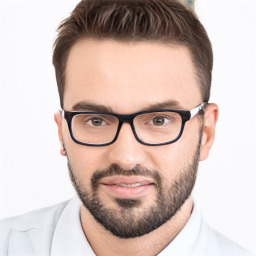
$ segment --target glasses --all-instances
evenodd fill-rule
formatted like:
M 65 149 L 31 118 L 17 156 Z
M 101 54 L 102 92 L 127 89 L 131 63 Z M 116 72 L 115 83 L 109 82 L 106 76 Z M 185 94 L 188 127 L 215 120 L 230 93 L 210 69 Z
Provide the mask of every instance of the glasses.
M 62 115 L 67 121 L 70 134 L 73 141 L 79 144 L 90 146 L 106 146 L 115 142 L 117 138 L 123 123 L 129 123 L 131 127 L 136 140 L 142 144 L 152 146 L 157 146 L 169 144 L 176 142 L 181 136 L 186 122 L 198 114 L 208 104 L 204 102 L 190 111 L 184 110 L 177 110 L 173 109 L 157 110 L 143 111 L 132 114 L 126 115 L 111 113 L 95 112 L 67 111 L 63 110 Z

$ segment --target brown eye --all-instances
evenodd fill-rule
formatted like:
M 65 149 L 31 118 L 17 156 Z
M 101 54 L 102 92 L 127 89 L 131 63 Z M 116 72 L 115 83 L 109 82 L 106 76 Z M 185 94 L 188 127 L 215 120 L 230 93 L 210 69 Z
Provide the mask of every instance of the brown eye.
M 161 126 L 161 125 L 165 124 L 165 118 L 163 117 L 159 117 L 161 116 L 153 118 L 153 124 L 157 126 Z
M 101 126 L 103 123 L 103 119 L 101 118 L 97 118 L 95 117 L 90 120 L 91 125 L 96 126 Z

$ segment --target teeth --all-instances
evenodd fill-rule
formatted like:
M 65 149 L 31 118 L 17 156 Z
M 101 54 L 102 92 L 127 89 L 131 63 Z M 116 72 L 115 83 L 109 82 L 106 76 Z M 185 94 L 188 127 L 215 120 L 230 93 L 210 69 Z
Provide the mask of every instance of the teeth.
M 134 184 L 116 184 L 117 186 L 126 187 L 137 187 L 143 185 L 140 183 L 136 183 Z

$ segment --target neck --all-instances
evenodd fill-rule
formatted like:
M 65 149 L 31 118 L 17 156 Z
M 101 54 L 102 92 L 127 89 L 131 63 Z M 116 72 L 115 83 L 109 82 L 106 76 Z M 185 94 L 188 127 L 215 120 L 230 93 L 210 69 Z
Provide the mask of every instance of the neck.
M 140 237 L 133 238 L 127 239 L 122 239 L 117 237 L 113 235 L 108 231 L 103 228 L 93 217 L 84 206 L 80 206 L 82 227 L 86 237 L 96 255 L 101 256 L 105 256 L 110 255 L 114 256 L 121 255 L 126 256 L 130 255 L 137 256 L 145 255 L 150 256 L 156 255 L 162 251 L 177 235 L 183 228 L 186 224 L 191 214 L 193 208 L 193 204 L 191 196 L 182 206 L 178 212 L 167 222 L 160 227 L 153 231 L 147 234 Z

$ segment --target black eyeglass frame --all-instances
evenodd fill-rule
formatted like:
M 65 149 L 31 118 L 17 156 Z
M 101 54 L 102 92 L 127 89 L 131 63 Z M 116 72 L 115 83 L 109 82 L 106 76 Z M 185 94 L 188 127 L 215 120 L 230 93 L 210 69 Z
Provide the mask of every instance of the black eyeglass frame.
M 79 144 L 87 146 L 106 146 L 114 143 L 117 139 L 123 123 L 129 123 L 132 129 L 133 133 L 135 137 L 138 142 L 144 145 L 153 146 L 158 146 L 170 144 L 175 142 L 181 138 L 185 125 L 185 123 L 191 119 L 198 114 L 205 108 L 208 103 L 204 102 L 191 110 L 166 109 L 142 111 L 131 114 L 126 115 L 122 114 L 111 113 L 101 112 L 75 111 L 71 111 L 61 110 L 62 117 L 66 119 L 71 137 L 73 141 Z M 143 114 L 150 113 L 154 112 L 172 112 L 176 113 L 180 115 L 182 119 L 182 123 L 179 135 L 173 140 L 161 143 L 147 143 L 141 140 L 138 136 L 135 129 L 133 121 L 136 116 Z M 100 144 L 94 144 L 86 143 L 79 141 L 74 137 L 72 129 L 72 120 L 74 116 L 80 114 L 105 114 L 113 116 L 117 118 L 119 122 L 117 129 L 116 134 L 113 140 L 109 142 Z

